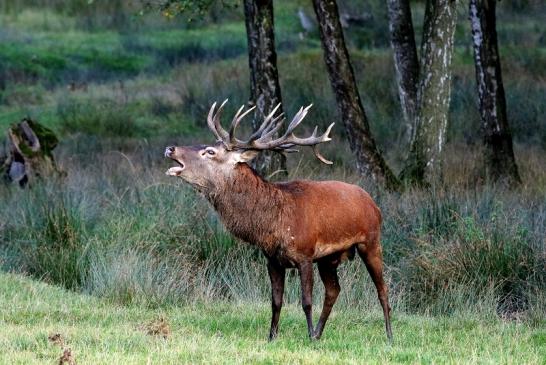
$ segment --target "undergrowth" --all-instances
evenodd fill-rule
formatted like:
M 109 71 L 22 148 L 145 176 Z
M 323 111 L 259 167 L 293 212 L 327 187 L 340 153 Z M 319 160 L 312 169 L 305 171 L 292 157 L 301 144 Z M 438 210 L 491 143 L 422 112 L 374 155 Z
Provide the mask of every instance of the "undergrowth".
M 133 147 L 132 153 L 110 153 L 95 157 L 93 164 L 86 163 L 86 155 L 60 151 L 60 159 L 70 173 L 65 179 L 28 190 L 2 188 L 1 193 L 5 202 L 0 209 L 3 269 L 25 272 L 47 281 L 123 303 L 138 303 L 152 307 L 201 300 L 226 300 L 259 302 L 269 298 L 269 281 L 261 253 L 250 245 L 236 241 L 225 231 L 206 202 L 187 187 L 163 176 L 165 167 L 150 148 Z M 538 200 L 542 193 L 531 187 L 519 192 L 486 185 L 469 189 L 438 187 L 429 191 L 410 191 L 400 194 L 372 190 L 384 214 L 383 239 L 387 275 L 394 309 L 411 313 L 452 314 L 469 310 L 512 318 L 531 318 L 543 309 L 546 279 L 544 238 L 545 234 L 546 206 Z M 374 288 L 362 263 L 357 259 L 340 267 L 342 293 L 337 306 L 367 308 L 377 305 Z M 288 275 L 286 301 L 299 301 L 299 281 L 294 271 Z M 316 274 L 316 304 L 320 303 L 322 290 Z

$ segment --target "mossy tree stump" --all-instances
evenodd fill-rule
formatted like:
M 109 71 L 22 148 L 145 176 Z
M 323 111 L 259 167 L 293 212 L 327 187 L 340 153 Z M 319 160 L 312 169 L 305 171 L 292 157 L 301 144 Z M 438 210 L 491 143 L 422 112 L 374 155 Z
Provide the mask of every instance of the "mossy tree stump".
M 4 149 L 4 156 L 0 156 L 0 174 L 4 176 L 5 180 L 23 186 L 30 184 L 40 178 L 59 176 L 61 173 L 55 162 L 52 151 L 58 145 L 58 139 L 53 131 L 28 118 L 24 118 L 21 122 L 11 125 L 7 132 L 7 142 Z

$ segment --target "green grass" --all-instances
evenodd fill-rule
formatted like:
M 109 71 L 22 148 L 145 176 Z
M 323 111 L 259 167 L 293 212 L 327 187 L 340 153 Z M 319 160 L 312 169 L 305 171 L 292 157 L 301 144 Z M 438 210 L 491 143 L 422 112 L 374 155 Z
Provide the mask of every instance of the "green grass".
M 271 344 L 266 341 L 269 317 L 269 303 L 230 304 L 223 302 L 208 302 L 186 306 L 149 309 L 139 306 L 120 306 L 92 297 L 71 292 L 17 275 L 1 273 L 0 278 L 0 324 L 2 328 L 0 335 L 0 364 L 41 364 L 55 363 L 63 351 L 61 347 L 48 341 L 48 336 L 59 332 L 64 339 L 65 347 L 70 348 L 78 364 L 215 363 L 294 363 L 303 364 L 330 363 L 367 363 L 376 364 L 399 363 L 439 363 L 544 364 L 546 357 L 546 330 L 542 327 L 490 319 L 486 320 L 475 317 L 433 317 L 400 315 L 395 312 L 393 324 L 395 339 L 392 345 L 386 342 L 381 314 L 377 311 L 362 313 L 352 310 L 339 310 L 335 309 L 322 340 L 315 342 L 307 340 L 303 314 L 298 306 L 290 305 L 283 309 L 279 339 Z M 146 334 L 146 326 L 161 317 L 164 318 L 172 333 L 166 338 Z
M 48 28 L 29 31 L 26 17 L 10 22 L 10 16 L 0 13 L 0 22 L 5 21 L 8 25 L 0 26 L 7 34 L 0 44 L 0 62 L 3 66 L 0 75 L 0 79 L 5 78 L 7 84 L 20 83 L 32 84 L 40 82 L 50 87 L 61 85 L 65 86 L 72 81 L 83 82 L 126 79 L 143 72 L 156 74 L 166 70 L 182 62 L 230 58 L 246 53 L 246 36 L 243 22 L 221 24 L 199 29 L 139 29 L 123 32 L 108 30 L 84 31 L 70 27 L 66 29 Z M 26 14 L 41 11 L 27 9 Z

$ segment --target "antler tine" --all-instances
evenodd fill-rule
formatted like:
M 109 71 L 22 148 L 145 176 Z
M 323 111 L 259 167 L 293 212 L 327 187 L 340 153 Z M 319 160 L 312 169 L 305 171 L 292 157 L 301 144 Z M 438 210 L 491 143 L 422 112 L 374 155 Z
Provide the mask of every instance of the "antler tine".
M 274 118 L 272 122 L 273 124 L 277 122 L 278 121 L 280 120 L 278 119 L 284 119 L 284 113 L 280 113 L 277 117 Z
M 329 165 L 333 164 L 333 162 L 329 160 L 328 160 L 322 156 L 318 150 L 318 145 L 313 145 L 315 146 L 312 146 L 313 151 L 316 157 L 322 162 Z
M 264 136 L 265 134 L 269 134 L 271 130 L 280 128 L 280 126 L 282 126 L 284 122 L 284 113 L 280 113 L 278 116 L 274 117 L 268 125 L 264 130 L 261 135 Z
M 214 127 L 216 131 L 216 134 L 220 137 L 219 140 L 220 140 L 225 144 L 229 143 L 229 136 L 228 132 L 225 131 L 221 125 L 220 121 L 220 117 L 224 107 L 228 100 L 229 99 L 225 99 L 223 103 L 220 106 L 214 115 L 213 119 Z
M 333 164 L 333 162 L 327 159 L 321 155 L 318 149 L 318 144 L 332 140 L 329 136 L 331 130 L 336 123 L 331 123 L 325 132 L 319 137 L 315 136 L 318 130 L 318 126 L 316 126 L 311 136 L 303 139 L 295 137 L 292 133 L 292 138 L 288 139 L 292 143 L 290 147 L 296 145 L 308 145 L 312 146 L 313 151 L 316 157 L 322 162 L 329 165 Z
M 264 125 L 266 120 L 267 121 L 268 121 L 272 119 L 280 107 L 281 105 L 281 103 L 278 103 L 274 108 L 266 117 L 264 121 Z
M 285 139 L 281 141 L 282 137 L 277 140 L 272 142 L 277 146 L 290 145 L 311 146 L 330 141 L 332 139 L 328 136 L 335 123 L 332 123 L 322 135 L 316 136 L 315 132 L 309 137 L 303 138 L 299 138 L 292 134 Z M 279 143 L 275 143 L 278 141 Z
M 295 116 L 287 129 L 288 130 L 290 130 L 290 133 L 301 123 L 306 116 L 309 110 L 312 106 L 312 103 L 305 108 L 301 108 L 303 109 Z
M 243 117 L 239 118 L 240 113 L 242 112 L 245 106 L 244 103 L 238 110 L 235 115 L 232 121 L 229 131 L 229 136 L 230 142 L 233 142 L 235 138 L 234 135 L 235 130 L 240 122 L 240 121 L 242 118 Z
M 260 138 L 269 129 L 271 125 L 273 125 L 276 121 L 282 114 L 275 118 L 273 118 L 274 115 L 280 107 L 282 103 L 278 103 L 272 111 L 265 117 L 264 121 L 256 131 L 251 135 L 247 141 L 247 143 L 250 143 Z
M 301 107 L 292 120 L 286 130 L 283 136 L 276 141 L 281 141 L 289 137 L 292 133 L 295 128 L 302 122 L 306 115 L 312 104 L 305 108 Z M 265 133 L 257 140 L 260 142 L 267 142 L 274 133 Z M 281 127 L 277 125 L 273 129 L 277 130 Z
M 305 108 L 301 107 L 300 108 L 299 110 L 295 115 L 287 128 L 283 136 L 278 139 L 278 140 L 282 140 L 288 138 L 292 133 L 297 126 L 302 122 L 306 115 L 309 109 L 311 108 L 312 104 L 311 104 Z M 273 135 L 273 133 L 267 133 L 269 134 L 263 136 L 263 138 L 259 138 L 260 141 L 266 142 L 271 135 Z M 277 130 L 281 127 L 274 126 Z
M 280 107 L 282 103 L 278 103 L 270 113 L 265 117 L 264 121 L 257 131 L 263 132 L 269 128 L 272 123 L 274 115 Z
M 335 123 L 330 124 L 326 130 L 322 135 L 317 136 L 318 127 L 315 128 L 311 136 L 306 138 L 302 138 L 296 137 L 293 133 L 294 129 L 301 123 L 310 109 L 311 105 L 300 109 L 293 118 L 284 135 L 277 139 L 273 140 L 267 140 L 273 133 L 264 134 L 261 138 L 253 142 L 253 148 L 261 150 L 273 150 L 281 152 L 286 151 L 294 151 L 293 146 L 311 146 L 316 157 L 322 162 L 326 164 L 332 164 L 332 162 L 323 157 L 318 150 L 318 144 L 332 140 L 329 135 Z
M 309 109 L 312 105 L 312 104 L 305 108 L 301 107 L 297 114 L 294 116 L 285 133 L 287 136 L 292 133 L 293 130 L 302 122 L 306 115 Z
M 231 127 L 229 130 L 229 139 L 231 143 L 239 142 L 238 141 L 235 137 L 235 131 L 241 122 L 248 114 L 249 113 L 255 109 L 256 109 L 256 106 L 254 106 L 242 114 L 240 116 L 239 113 L 245 108 L 244 104 L 239 110 L 233 119 L 231 123 Z
M 331 136 L 330 138 L 329 135 L 331 131 L 335 124 L 336 123 L 331 123 L 328 127 L 324 134 L 321 136 L 324 138 L 328 138 L 324 141 L 329 141 L 331 140 Z M 315 127 L 315 131 L 319 128 L 317 127 L 319 126 Z
M 244 109 L 245 105 L 243 104 L 238 110 L 235 115 L 232 121 L 232 124 L 236 121 L 240 114 Z
M 222 140 L 222 139 L 219 133 L 217 132 L 214 121 L 214 113 L 217 103 L 218 102 L 214 102 L 209 111 L 207 119 L 207 123 L 209 128 L 213 133 L 217 139 L 218 140 Z
M 293 129 L 294 124 L 303 112 L 303 107 L 300 107 L 300 108 L 296 114 L 294 116 L 292 120 L 289 124 L 287 128 L 284 136 L 288 136 L 294 128 Z
M 270 125 L 274 127 L 268 129 L 264 131 L 259 139 L 260 140 L 266 141 L 270 139 L 274 134 L 278 132 L 284 123 L 284 118 L 282 118 L 282 113 L 280 116 L 274 119 Z

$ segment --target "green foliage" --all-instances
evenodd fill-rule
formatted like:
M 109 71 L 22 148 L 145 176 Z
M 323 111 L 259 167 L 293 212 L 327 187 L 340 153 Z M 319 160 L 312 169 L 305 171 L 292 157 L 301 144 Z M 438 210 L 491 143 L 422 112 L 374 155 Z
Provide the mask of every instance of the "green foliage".
M 243 23 L 227 23 L 205 29 L 191 29 L 160 31 L 137 35 L 128 34 L 123 36 L 122 41 L 124 49 L 134 54 L 153 54 L 155 66 L 170 67 L 183 63 L 232 58 L 246 53 L 246 36 Z
M 96 80 L 131 76 L 142 70 L 149 62 L 147 58 L 136 54 L 130 54 L 126 52 L 117 45 L 116 49 L 108 49 L 104 43 L 109 42 L 107 34 L 91 42 L 77 33 L 74 37 L 66 36 L 68 43 L 58 43 L 55 35 L 47 35 L 36 39 L 32 42 L 22 45 L 17 41 L 10 41 L 0 44 L 0 61 L 4 66 L 1 72 L 0 77 L 5 82 L 20 82 L 32 84 L 39 80 L 47 86 L 56 85 L 82 79 L 81 75 L 84 70 L 88 77 Z
M 45 50 L 38 55 L 34 53 L 26 47 L 20 47 L 14 43 L 2 43 L 0 46 L 0 61 L 3 65 L 1 79 L 8 81 L 16 79 L 27 82 L 37 79 L 42 79 L 47 82 L 51 79 L 54 74 L 62 72 L 68 67 L 65 59 L 61 56 L 53 52 L 49 52 Z
M 248 100 L 248 74 L 246 56 L 246 35 L 241 8 L 215 4 L 191 23 L 184 17 L 161 17 L 156 10 L 136 17 L 144 4 L 133 7 L 122 1 L 87 3 L 83 0 L 68 4 L 54 0 L 42 4 L 26 0 L 16 4 L 9 0 L 1 16 L 6 38 L 0 46 L 0 100 L 10 107 L 0 108 L 0 123 L 15 110 L 20 110 L 16 119 L 28 114 L 29 105 L 49 107 L 38 110 L 39 118 L 67 96 L 57 92 L 48 97 L 48 92 L 65 88 L 72 83 L 89 85 L 92 90 L 95 82 L 116 82 L 139 75 L 150 80 L 150 84 L 174 86 L 183 94 L 176 111 L 160 116 L 156 111 L 139 109 L 137 115 L 157 116 L 144 123 L 144 129 L 160 125 L 177 126 L 174 119 L 201 121 L 212 100 L 228 97 L 238 105 Z M 342 12 L 354 15 L 367 14 L 364 26 L 354 25 L 345 30 L 359 87 L 373 133 L 381 149 L 395 169 L 405 157 L 407 148 L 394 75 L 391 52 L 388 47 L 386 9 L 381 1 L 372 0 L 363 2 L 341 1 L 339 5 Z M 516 143 L 544 147 L 546 139 L 542 98 L 544 86 L 540 80 L 544 69 L 544 50 L 538 12 L 533 4 L 527 4 L 524 11 L 516 14 L 507 6 L 500 6 L 498 26 L 509 118 Z M 303 40 L 299 39 L 300 25 L 296 13 L 301 6 L 311 18 L 314 12 L 308 3 L 282 1 L 275 5 L 277 45 L 281 83 L 285 108 L 289 114 L 304 104 L 314 102 L 313 115 L 322 127 L 339 118 L 324 66 L 317 32 L 310 34 Z M 479 115 L 476 105 L 475 79 L 469 29 L 467 21 L 460 21 L 454 61 L 453 93 L 447 137 L 448 142 L 481 143 Z M 163 4 L 197 6 L 210 2 L 191 2 L 167 1 Z M 343 123 L 337 123 L 335 135 L 345 140 Z M 422 18 L 422 4 L 414 4 L 415 19 Z M 120 19 L 119 27 L 107 25 L 109 17 Z M 90 97 L 85 103 L 103 103 L 99 95 Z M 95 25 L 84 27 L 82 21 L 92 18 Z M 184 128 L 182 132 L 196 133 L 200 128 Z M 156 97 L 150 109 L 162 102 Z M 421 22 L 415 21 L 418 34 Z M 107 106 L 103 111 L 110 116 Z M 147 134 L 139 131 L 135 136 Z
M 70 98 L 58 105 L 59 127 L 64 133 L 81 133 L 100 136 L 121 137 L 131 137 L 137 135 L 139 131 L 133 115 L 127 110 L 120 112 L 115 103 L 107 99 L 98 101 L 93 104 L 84 103 Z
M 148 11 L 160 11 L 162 15 L 168 18 L 172 18 L 179 15 L 184 15 L 189 18 L 189 22 L 196 17 L 202 17 L 209 13 L 213 7 L 227 8 L 234 7 L 238 5 L 234 0 L 222 0 L 218 2 L 213 0 L 163 0 L 156 2 L 150 2 L 145 0 L 141 0 Z
M 136 304 L 151 307 L 163 306 L 187 301 L 192 288 L 192 274 L 191 259 L 178 254 L 164 255 L 158 255 L 154 248 L 136 247 L 119 244 L 93 251 L 86 280 L 85 290 L 97 296 L 102 297 L 121 304 Z
M 78 97 L 67 97 L 61 100 L 57 106 L 55 114 L 56 126 L 64 135 L 81 134 L 92 136 L 113 138 L 122 144 L 124 139 L 151 137 L 155 137 L 163 135 L 195 134 L 197 129 L 194 121 L 190 120 L 181 113 L 180 107 L 157 97 L 150 97 L 148 101 L 136 100 L 129 100 L 129 96 L 122 86 L 107 97 L 101 97 L 90 102 L 84 98 Z
M 44 95 L 46 91 L 43 85 L 32 85 L 14 84 L 7 85 L 2 91 L 0 88 L 0 103 L 6 106 L 15 105 L 30 104 L 34 105 L 36 104 L 40 104 L 44 102 Z
M 507 105 L 508 119 L 515 143 L 546 147 L 546 124 L 544 123 L 546 111 L 541 101 L 546 90 L 546 85 L 541 82 L 536 82 L 537 78 L 544 78 L 544 63 L 546 62 L 543 48 L 511 47 L 500 47 L 503 72 L 503 76 Z M 468 144 L 481 144 L 480 128 L 480 120 L 476 102 L 477 94 L 471 49 L 460 51 L 456 53 L 454 63 L 455 68 L 453 81 L 452 100 L 450 108 L 450 117 L 451 123 L 448 124 L 448 139 L 452 141 L 462 141 Z

